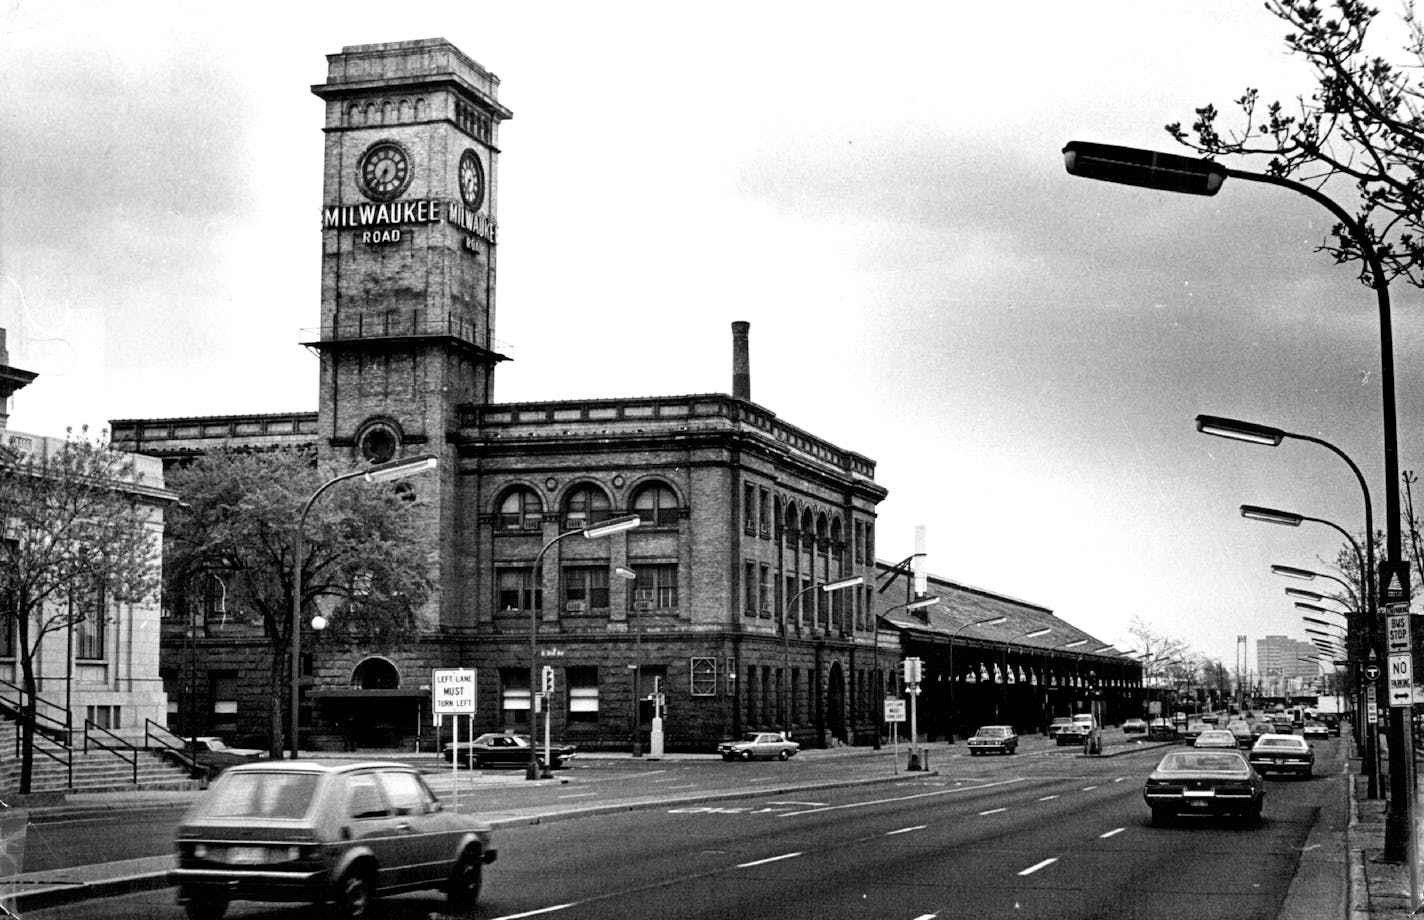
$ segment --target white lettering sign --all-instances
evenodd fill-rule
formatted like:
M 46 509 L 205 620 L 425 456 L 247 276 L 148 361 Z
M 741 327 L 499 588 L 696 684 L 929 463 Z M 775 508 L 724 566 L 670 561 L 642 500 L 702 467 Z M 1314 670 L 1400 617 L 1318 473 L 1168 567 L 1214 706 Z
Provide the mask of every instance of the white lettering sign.
M 1392 615 L 1387 617 L 1387 631 L 1388 653 L 1397 653 L 1408 652 L 1411 648 L 1409 615 Z

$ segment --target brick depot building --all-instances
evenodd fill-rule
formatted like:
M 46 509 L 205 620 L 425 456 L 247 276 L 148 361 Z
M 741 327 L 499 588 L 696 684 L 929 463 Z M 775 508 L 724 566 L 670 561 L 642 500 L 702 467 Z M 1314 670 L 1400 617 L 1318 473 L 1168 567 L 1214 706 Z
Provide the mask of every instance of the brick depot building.
M 322 457 L 354 465 L 426 453 L 439 457 L 438 471 L 402 482 L 429 500 L 430 525 L 438 535 L 438 592 L 421 635 L 396 647 L 340 647 L 305 632 L 300 714 L 304 747 L 422 747 L 439 743 L 429 715 L 432 669 L 477 669 L 476 731 L 530 726 L 530 621 L 538 621 L 535 664 L 554 668 L 553 733 L 587 748 L 626 749 L 637 736 L 646 744 L 654 693 L 663 694 L 668 750 L 707 750 L 719 739 L 752 727 L 785 729 L 804 744 L 870 743 L 902 657 L 919 653 L 928 663 L 921 725 L 939 735 L 991 715 L 1033 726 L 1050 710 L 1079 705 L 1088 691 L 1071 683 L 1087 656 L 1116 708 L 1131 708 L 1140 690 L 1140 668 L 1037 606 L 936 580 L 939 606 L 904 616 L 898 568 L 875 561 L 875 511 L 888 492 L 874 480 L 875 462 L 792 425 L 751 400 L 749 324 L 732 323 L 732 393 L 502 404 L 493 399 L 494 370 L 503 359 L 494 338 L 499 126 L 512 115 L 498 100 L 498 79 L 443 39 L 348 47 L 329 57 L 328 81 L 311 89 L 326 102 L 321 325 L 302 343 L 321 359 L 316 413 L 165 419 L 113 420 L 114 446 L 179 462 L 219 443 L 314 446 Z M 268 643 L 213 588 L 200 636 L 188 646 L 177 623 L 164 636 L 163 673 L 173 699 L 189 693 L 197 732 L 249 736 L 265 731 Z M 641 526 L 602 539 L 558 538 L 579 527 L 629 513 L 641 517 Z M 963 630 L 986 602 L 1005 612 L 1003 625 Z M 1050 622 L 1047 636 L 1015 643 L 1010 637 Z M 817 588 L 858 576 L 863 583 L 829 593 Z

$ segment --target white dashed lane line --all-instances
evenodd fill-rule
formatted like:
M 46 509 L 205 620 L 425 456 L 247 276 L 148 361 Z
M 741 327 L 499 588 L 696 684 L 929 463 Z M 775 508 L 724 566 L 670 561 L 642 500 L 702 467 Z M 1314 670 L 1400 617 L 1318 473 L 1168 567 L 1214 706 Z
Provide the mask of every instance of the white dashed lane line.
M 1121 833 L 1126 829 L 1123 826 L 1118 828 L 1114 829 L 1100 835 L 1100 839 L 1108 838 Z
M 1046 859 L 1027 868 L 1017 873 L 1020 876 L 1026 876 L 1034 873 L 1058 861 L 1056 857 Z
M 738 869 L 754 867 L 774 862 L 801 856 L 803 852 L 795 852 L 737 865 Z
M 919 825 L 890 831 L 885 834 L 885 836 L 892 836 L 911 832 L 926 829 L 928 825 Z
M 1038 799 L 1039 802 L 1043 802 L 1048 801 L 1059 798 L 1060 796 L 1056 794 L 1042 797 Z
M 1007 811 L 1007 808 L 999 808 L 983 811 L 978 813 L 979 816 L 983 816 L 1001 813 Z

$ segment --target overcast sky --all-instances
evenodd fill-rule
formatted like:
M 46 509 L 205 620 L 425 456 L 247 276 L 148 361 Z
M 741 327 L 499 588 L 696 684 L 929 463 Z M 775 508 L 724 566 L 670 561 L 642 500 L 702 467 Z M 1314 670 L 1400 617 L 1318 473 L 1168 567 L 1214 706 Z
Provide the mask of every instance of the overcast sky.
M 731 392 L 731 322 L 750 321 L 752 398 L 789 422 L 873 459 L 890 496 L 880 507 L 877 554 L 891 562 L 910 554 L 923 524 L 933 573 L 1037 604 L 1125 650 L 1133 616 L 1234 668 L 1237 638 L 1281 634 L 1307 638 L 1271 562 L 1321 569 L 1342 541 L 1320 524 L 1288 529 L 1242 520 L 1240 503 L 1275 506 L 1363 531 L 1362 496 L 1346 465 L 1323 448 L 1292 440 L 1273 450 L 1198 435 L 1196 413 L 1237 416 L 1325 438 L 1352 455 L 1367 475 L 1382 529 L 1384 500 L 1378 318 L 1372 293 L 1316 249 L 1332 223 L 1326 210 L 1286 191 L 1236 181 L 1208 200 L 1069 178 L 1059 150 L 1071 138 L 1177 150 L 1161 127 L 1210 101 L 1225 109 L 1247 86 L 1288 101 L 1311 87 L 1304 64 L 1284 52 L 1285 27 L 1254 2 L 1013 4 L 358 2 L 298 4 L 8 3 L 0 13 L 0 313 L 13 364 L 43 375 L 13 400 L 11 428 L 48 435 L 121 418 L 315 410 L 318 363 L 297 342 L 318 323 L 323 104 L 309 90 L 325 79 L 325 55 L 355 44 L 444 36 L 502 79 L 500 100 L 516 114 L 501 131 L 497 337 L 515 360 L 497 371 L 498 401 Z M 1419 292 L 1393 288 L 1401 469 L 1413 470 L 1422 448 Z

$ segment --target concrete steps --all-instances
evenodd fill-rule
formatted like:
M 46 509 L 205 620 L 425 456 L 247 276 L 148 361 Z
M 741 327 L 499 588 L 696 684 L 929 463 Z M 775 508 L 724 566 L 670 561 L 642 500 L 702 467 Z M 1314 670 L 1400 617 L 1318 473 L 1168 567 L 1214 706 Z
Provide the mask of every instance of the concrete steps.
M 189 778 L 187 771 L 164 758 L 156 751 L 137 750 L 137 782 L 134 765 L 127 758 L 106 750 L 91 748 L 87 753 L 77 747 L 73 752 L 72 782 L 67 766 L 37 751 L 34 757 L 31 787 L 31 794 L 58 793 L 85 793 L 142 790 L 177 790 L 202 788 L 202 781 Z M 17 793 L 20 782 L 21 765 L 16 753 L 17 724 L 10 721 L 0 721 L 0 800 L 8 793 Z M 60 754 L 63 749 L 48 739 L 36 738 L 37 748 Z

